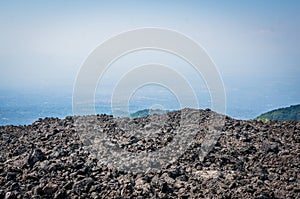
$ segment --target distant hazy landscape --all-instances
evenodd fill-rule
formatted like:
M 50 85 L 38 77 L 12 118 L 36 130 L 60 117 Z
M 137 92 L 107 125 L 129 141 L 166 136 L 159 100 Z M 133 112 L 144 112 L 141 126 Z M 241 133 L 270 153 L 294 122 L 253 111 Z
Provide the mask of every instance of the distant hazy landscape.
M 35 121 L 39 118 L 52 117 L 64 118 L 67 116 L 73 115 L 72 108 L 72 94 L 67 92 L 51 92 L 41 91 L 37 92 L 29 91 L 2 91 L 2 95 L 0 98 L 0 125 L 28 125 Z M 229 94 L 227 104 L 227 115 L 237 119 L 254 119 L 263 113 L 279 108 L 289 106 L 288 99 L 273 99 L 261 97 L 256 93 L 254 88 L 252 92 L 254 98 L 250 98 L 250 91 L 247 91 L 246 96 L 243 91 L 237 92 L 239 91 L 228 92 Z M 160 103 L 165 110 L 179 110 L 180 108 L 178 103 L 172 96 L 166 95 L 165 98 L 151 98 L 147 100 L 136 97 L 130 101 L 129 108 L 130 113 L 134 113 L 140 110 L 151 108 L 151 105 Z M 107 101 L 95 103 L 95 106 L 97 113 L 101 113 L 112 114 L 111 109 L 111 104 Z M 200 103 L 200 108 L 204 109 L 207 108 L 212 108 L 208 98 L 206 102 Z M 148 93 L 148 96 L 155 96 Z
M 223 80 L 226 96 L 226 114 L 237 119 L 253 119 L 266 112 L 300 103 L 299 81 L 300 71 L 299 37 L 300 33 L 299 14 L 299 3 L 295 2 L 284 3 L 276 2 L 249 2 L 241 4 L 233 1 L 224 3 L 192 1 L 188 3 L 177 1 L 138 3 L 134 1 L 126 2 L 94 2 L 87 5 L 81 1 L 75 4 L 65 2 L 61 3 L 53 2 L 42 3 L 18 2 L 8 2 L 2 1 L 0 5 L 0 44 L 0 125 L 19 125 L 30 124 L 39 118 L 50 117 L 57 117 L 62 118 L 73 114 L 72 107 L 72 95 L 74 83 L 78 73 L 83 63 L 94 49 L 108 39 L 122 32 L 145 27 L 157 27 L 177 31 L 189 37 L 203 47 L 215 64 Z M 114 87 L 120 78 L 133 68 L 148 63 L 160 63 L 171 67 L 178 71 L 192 85 L 198 98 L 199 108 L 213 108 L 209 92 L 205 86 L 204 81 L 205 77 L 197 76 L 186 61 L 169 53 L 158 51 L 145 50 L 129 54 L 112 63 L 109 69 L 102 79 L 103 86 L 98 86 L 95 97 L 95 104 L 96 112 L 111 114 L 110 98 Z M 166 90 L 159 92 L 155 87 L 154 92 L 146 89 L 141 89 L 129 100 L 129 112 L 133 113 L 140 110 L 148 109 L 157 103 L 165 110 L 178 110 L 182 108 L 175 97 Z

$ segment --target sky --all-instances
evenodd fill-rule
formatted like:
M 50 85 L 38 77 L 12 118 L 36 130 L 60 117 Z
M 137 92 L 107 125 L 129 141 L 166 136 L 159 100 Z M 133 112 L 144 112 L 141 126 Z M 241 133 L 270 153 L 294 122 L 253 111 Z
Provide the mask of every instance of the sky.
M 94 49 L 109 38 L 122 32 L 138 28 L 149 27 L 167 28 L 185 34 L 203 46 L 216 65 L 224 81 L 228 100 L 240 100 L 235 96 L 242 95 L 247 96 L 247 90 L 259 93 L 256 97 L 270 98 L 270 102 L 276 98 L 283 99 L 276 106 L 282 106 L 300 102 L 299 86 L 300 68 L 300 1 L 206 1 L 159 1 L 155 0 L 149 1 L 30 1 L 0 1 L 0 89 L 4 90 L 25 89 L 65 89 L 71 91 L 78 72 L 84 61 Z M 132 60 L 149 56 L 156 57 L 147 53 L 143 56 L 133 56 Z

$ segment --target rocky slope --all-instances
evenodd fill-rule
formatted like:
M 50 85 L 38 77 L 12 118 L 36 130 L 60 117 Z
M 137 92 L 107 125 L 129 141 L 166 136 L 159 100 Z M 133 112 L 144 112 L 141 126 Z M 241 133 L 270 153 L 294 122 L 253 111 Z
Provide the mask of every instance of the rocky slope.
M 280 198 L 300 198 L 300 123 L 291 121 L 287 122 L 276 122 L 244 121 L 236 120 L 226 117 L 224 127 L 220 129 L 221 135 L 212 149 L 204 159 L 199 159 L 199 153 L 208 124 L 207 120 L 217 114 L 208 110 L 201 110 L 198 124 L 190 127 L 198 130 L 194 140 L 185 153 L 178 158 L 173 164 L 167 164 L 160 169 L 142 173 L 136 173 L 124 170 L 118 170 L 112 166 L 98 161 L 86 147 L 75 123 L 76 117 L 68 117 L 62 120 L 53 118 L 41 119 L 28 126 L 0 126 L 0 198 L 141 198 Z M 174 130 L 179 124 L 180 111 L 165 114 L 166 124 L 159 134 L 149 139 L 138 137 L 127 136 L 121 132 L 111 116 L 101 115 L 86 117 L 93 123 L 98 123 L 103 129 L 102 133 L 108 134 L 111 141 L 118 145 L 123 149 L 135 153 L 145 151 L 150 153 L 166 146 L 174 135 Z M 151 116 L 132 120 L 128 119 L 128 123 L 141 124 L 147 132 L 147 121 L 153 119 L 158 116 Z

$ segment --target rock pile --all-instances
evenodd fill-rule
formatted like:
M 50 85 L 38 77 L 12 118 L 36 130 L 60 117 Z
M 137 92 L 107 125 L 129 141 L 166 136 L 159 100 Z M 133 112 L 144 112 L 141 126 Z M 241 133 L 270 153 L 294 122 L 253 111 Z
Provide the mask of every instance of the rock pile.
M 133 198 L 291 198 L 300 198 L 300 122 L 274 122 L 246 121 L 236 120 L 226 117 L 224 127 L 219 130 L 221 134 L 211 151 L 203 159 L 199 159 L 199 153 L 207 127 L 209 118 L 217 114 L 208 110 L 200 110 L 199 125 L 190 126 L 198 131 L 196 135 L 186 151 L 174 163 L 164 165 L 161 169 L 138 173 L 118 169 L 112 165 L 99 161 L 88 148 L 74 121 L 81 118 L 92 123 L 97 123 L 101 128 L 101 132 L 107 135 L 111 142 L 132 153 L 151 153 L 168 145 L 175 136 L 174 130 L 179 125 L 180 111 L 167 113 L 165 116 L 166 120 L 160 131 L 149 137 L 128 135 L 117 125 L 113 117 L 105 115 L 100 115 L 81 117 L 68 117 L 64 119 L 50 118 L 41 119 L 28 126 L 0 126 L 0 198 Z M 128 124 L 134 123 L 149 132 L 154 129 L 147 121 L 157 119 L 157 115 L 130 120 L 132 119 L 120 118 Z

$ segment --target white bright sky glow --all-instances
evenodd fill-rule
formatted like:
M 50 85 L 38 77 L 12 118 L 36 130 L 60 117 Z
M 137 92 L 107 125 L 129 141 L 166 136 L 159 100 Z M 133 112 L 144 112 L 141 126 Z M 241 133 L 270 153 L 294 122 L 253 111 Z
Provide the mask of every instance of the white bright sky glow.
M 288 105 L 292 103 L 299 103 L 300 51 L 300 1 L 212 1 L 206 2 L 192 1 L 65 1 L 27 1 L 0 1 L 0 89 L 33 89 L 62 88 L 71 89 L 81 65 L 88 56 L 90 52 L 103 42 L 115 35 L 128 30 L 145 27 L 159 27 L 175 30 L 189 36 L 204 47 L 217 66 L 224 80 L 226 90 L 246 90 L 255 87 L 259 93 L 270 85 L 286 86 L 285 97 L 289 100 L 279 105 Z M 267 93 L 275 97 L 279 93 Z M 227 98 L 231 100 L 229 93 Z M 278 92 L 283 92 L 280 88 Z

